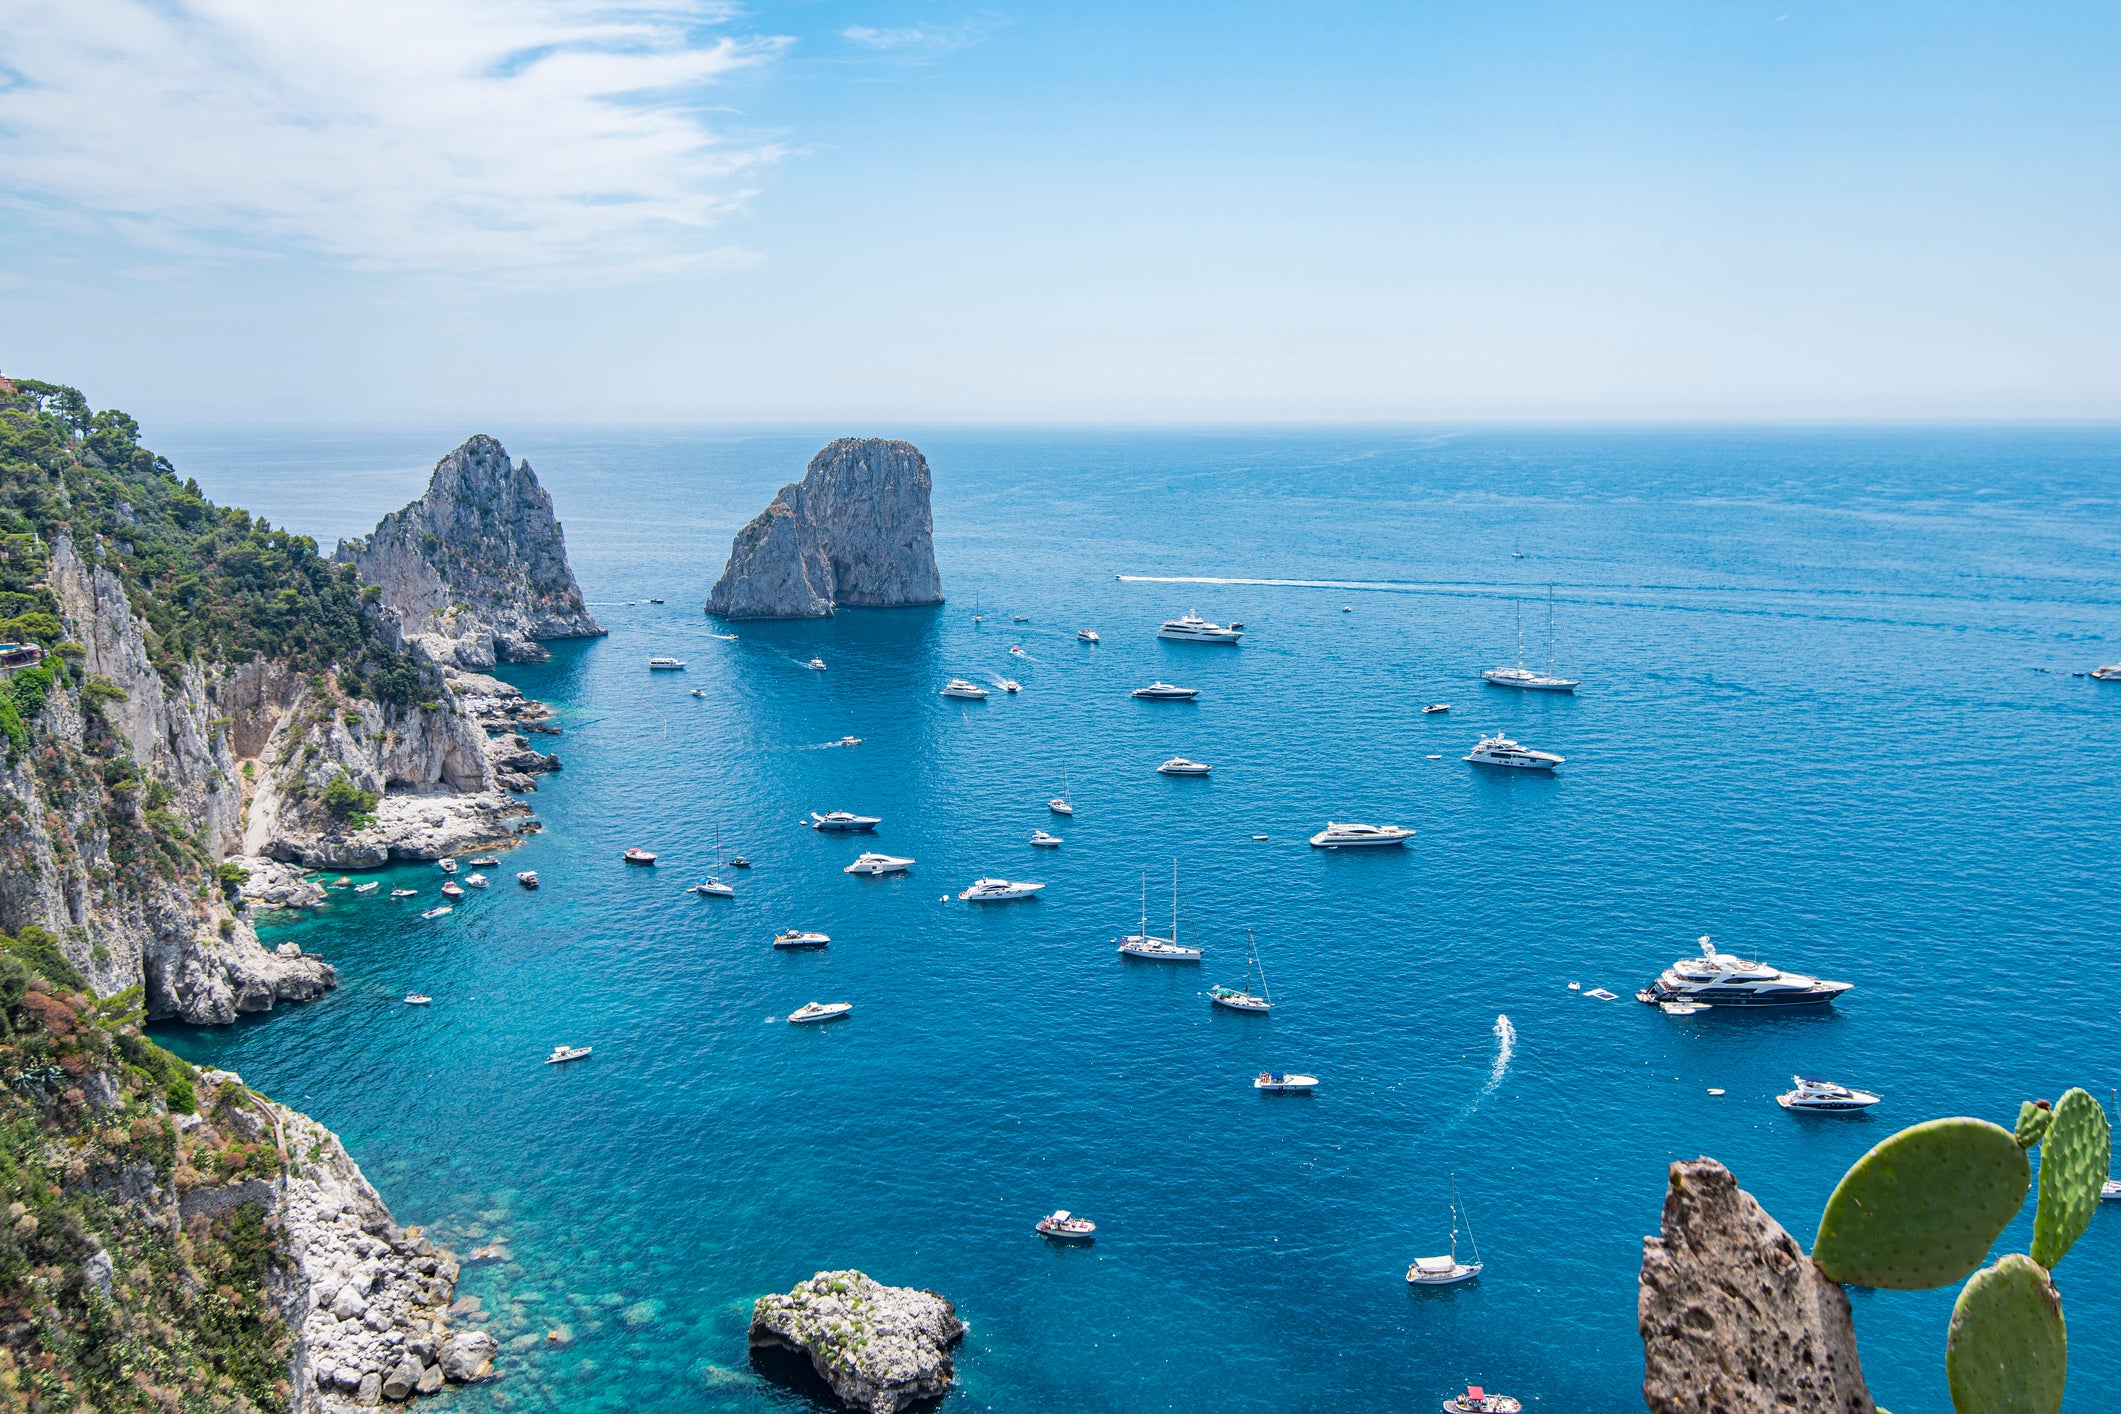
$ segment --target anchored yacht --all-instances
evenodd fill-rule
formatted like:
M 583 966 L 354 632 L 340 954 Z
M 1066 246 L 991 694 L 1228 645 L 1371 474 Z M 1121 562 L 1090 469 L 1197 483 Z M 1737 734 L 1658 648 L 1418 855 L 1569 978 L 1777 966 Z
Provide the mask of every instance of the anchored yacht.
M 1016 900 L 1035 897 L 1046 885 L 1041 882 L 1021 882 L 995 878 L 981 878 L 958 895 L 960 901 L 983 902 Z
M 590 1057 L 592 1053 L 592 1047 L 570 1047 L 563 1044 L 555 1047 L 551 1055 L 544 1062 L 552 1066 Z
M 775 936 L 773 943 L 774 947 L 784 949 L 825 947 L 831 942 L 829 935 L 817 931 L 795 929 L 791 928 Z
M 1550 770 L 1564 762 L 1566 758 L 1550 753 L 1525 748 L 1502 733 L 1498 732 L 1480 740 L 1469 754 L 1463 758 L 1465 762 L 1516 768 Z
M 1548 646 L 1549 662 L 1545 672 L 1531 670 L 1525 666 L 1522 626 L 1521 601 L 1517 605 L 1517 632 L 1518 660 L 1516 666 L 1490 669 L 1480 675 L 1490 685 L 1531 691 L 1572 692 L 1581 682 L 1560 676 L 1553 671 L 1553 602 L 1551 585 L 1548 606 Z
M 1195 762 L 1183 757 L 1174 757 L 1161 764 L 1157 769 L 1162 774 L 1177 776 L 1207 776 L 1212 769 L 1210 764 Z
M 711 877 L 701 879 L 691 886 L 688 891 L 703 896 L 733 898 L 735 892 L 732 886 L 718 878 Z
M 837 810 L 824 814 L 811 811 L 812 828 L 824 832 L 862 832 L 873 831 L 881 822 L 879 817 L 865 817 L 843 810 Z
M 1173 878 L 1173 931 L 1168 939 L 1148 934 L 1146 926 L 1146 872 L 1142 878 L 1142 912 L 1138 932 L 1118 939 L 1118 951 L 1123 955 L 1161 961 L 1196 962 L 1201 961 L 1202 951 L 1198 947 L 1184 947 L 1179 943 L 1178 906 L 1178 862 L 1174 857 Z
M 1454 1175 L 1452 1179 L 1452 1215 L 1451 1250 L 1449 1255 L 1417 1258 L 1407 1271 L 1407 1280 L 1412 1286 L 1448 1286 L 1461 1284 L 1478 1278 L 1484 1269 L 1469 1220 L 1462 1216 Z M 1461 1222 L 1465 1226 L 1472 1249 L 1472 1262 L 1459 1261 L 1456 1252 L 1456 1240 Z
M 1815 1005 L 1828 1004 L 1854 984 L 1783 972 L 1758 962 L 1716 952 L 1707 934 L 1698 939 L 1702 955 L 1697 958 L 1681 958 L 1637 996 L 1646 1002 L 1695 1001 L 1717 1008 Z
M 1318 848 L 1397 846 L 1414 835 L 1416 831 L 1393 825 L 1380 826 L 1356 823 L 1329 822 L 1326 829 L 1310 837 L 1309 844 Z
M 875 876 L 905 872 L 916 861 L 909 857 L 897 857 L 875 852 L 865 852 L 852 863 L 844 868 L 843 872 L 854 875 Z
M 1131 696 L 1138 699 L 1160 701 L 1171 701 L 1192 700 L 1198 696 L 1198 690 L 1171 685 L 1158 680 L 1144 687 L 1133 690 Z
M 960 678 L 951 678 L 940 691 L 940 695 L 955 698 L 973 700 L 985 700 L 989 695 L 989 690 L 976 684 Z
M 1180 618 L 1163 623 L 1157 633 L 1160 638 L 1184 641 L 1236 644 L 1243 636 L 1243 624 L 1233 622 L 1227 627 L 1215 624 L 1190 611 Z
M 684 660 L 668 656 L 655 656 L 648 659 L 648 665 L 652 671 L 672 671 L 684 669 L 686 665 Z
M 1879 1103 L 1880 1097 L 1874 1093 L 1857 1090 L 1815 1077 L 1797 1075 L 1792 1077 L 1795 1088 L 1777 1096 L 1777 1103 L 1787 1110 L 1815 1112 L 1859 1112 Z
M 1041 829 L 1035 831 L 1029 842 L 1035 847 L 1059 847 L 1064 842 L 1061 838 Z
M 658 857 L 655 853 L 636 847 L 631 847 L 624 851 L 621 858 L 629 864 L 642 865 L 654 865 Z
M 1238 989 L 1220 985 L 1211 987 L 1207 993 L 1212 1004 L 1233 1010 L 1254 1013 L 1268 1013 L 1274 1005 L 1264 977 L 1263 965 L 1258 962 L 1256 945 L 1248 929 L 1247 974 L 1244 988 Z M 1254 994 L 1249 991 L 1253 971 L 1256 966 L 1259 974 L 1260 993 Z

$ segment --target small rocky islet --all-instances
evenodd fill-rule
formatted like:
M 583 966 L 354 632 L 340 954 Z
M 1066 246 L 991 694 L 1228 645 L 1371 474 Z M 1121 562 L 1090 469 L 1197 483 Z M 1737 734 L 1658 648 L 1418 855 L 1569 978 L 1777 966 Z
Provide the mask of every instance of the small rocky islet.
M 821 1271 L 787 1293 L 762 1295 L 754 1305 L 748 1340 L 754 1352 L 783 1349 L 802 1354 L 845 1406 L 871 1414 L 890 1414 L 937 1399 L 948 1391 L 954 1376 L 953 1349 L 968 1330 L 951 1301 L 932 1291 L 885 1286 L 857 1270 Z

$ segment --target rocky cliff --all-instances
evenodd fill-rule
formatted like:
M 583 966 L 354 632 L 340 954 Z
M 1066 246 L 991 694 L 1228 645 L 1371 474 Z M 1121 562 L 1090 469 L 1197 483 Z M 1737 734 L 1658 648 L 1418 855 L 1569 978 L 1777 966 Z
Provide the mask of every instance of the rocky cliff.
M 550 500 L 527 461 L 513 464 L 496 438 L 474 436 L 439 461 L 423 498 L 385 517 L 369 537 L 339 543 L 334 559 L 354 566 L 363 582 L 379 589 L 381 605 L 434 663 L 482 672 L 500 662 L 539 662 L 549 656 L 540 641 L 597 636 L 605 632 L 588 612 L 568 561 L 564 537 Z
M 905 441 L 849 438 L 835 441 L 812 458 L 803 481 L 783 487 L 772 503 L 737 534 L 725 569 L 711 590 L 706 611 L 732 620 L 830 617 L 837 607 L 883 607 L 942 603 L 944 596 L 933 550 L 930 471 L 922 453 Z

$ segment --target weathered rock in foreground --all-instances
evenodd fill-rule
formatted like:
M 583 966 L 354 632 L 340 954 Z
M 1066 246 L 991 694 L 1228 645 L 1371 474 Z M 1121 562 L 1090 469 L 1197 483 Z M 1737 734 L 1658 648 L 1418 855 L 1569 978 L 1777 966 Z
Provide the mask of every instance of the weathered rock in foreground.
M 1720 1163 L 1704 1158 L 1672 1164 L 1659 1238 L 1645 1238 L 1638 1304 L 1639 1325 L 1645 1348 L 1644 1397 L 1653 1414 L 1784 1414 L 1794 1410 L 1871 1414 L 1874 1408 L 1859 1365 L 1848 1299 Z
M 736 535 L 726 567 L 707 599 L 707 612 L 733 620 L 830 617 L 838 606 L 881 607 L 935 604 L 944 598 L 933 550 L 930 471 L 921 452 L 905 441 L 848 438 L 830 444 L 813 458 L 802 482 L 783 487 L 773 502 Z
M 823 1271 L 785 1295 L 769 1293 L 756 1301 L 748 1341 L 753 1348 L 786 1348 L 803 1354 L 844 1403 L 870 1414 L 887 1414 L 946 1393 L 954 1374 L 950 1349 L 967 1331 L 950 1301 L 931 1291 L 883 1286 L 857 1270 Z
M 604 632 L 587 610 L 568 561 L 562 529 L 528 461 L 512 464 L 499 441 L 484 435 L 474 436 L 438 462 L 425 497 L 385 517 L 369 537 L 341 542 L 333 558 L 354 565 L 363 581 L 380 589 L 382 606 L 397 618 L 402 634 L 442 666 L 484 670 L 499 662 L 538 662 L 548 658 L 539 641 L 598 636 Z

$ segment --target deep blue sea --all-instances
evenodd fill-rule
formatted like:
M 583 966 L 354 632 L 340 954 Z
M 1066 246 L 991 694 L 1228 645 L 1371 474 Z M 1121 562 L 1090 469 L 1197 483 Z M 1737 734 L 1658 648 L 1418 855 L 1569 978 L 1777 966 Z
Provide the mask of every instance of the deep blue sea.
M 2011 1120 L 2021 1099 L 2121 1084 L 2116 950 L 2121 688 L 2072 675 L 2121 657 L 2121 430 L 914 432 L 930 461 L 946 607 L 717 630 L 700 609 L 736 530 L 838 430 L 579 432 L 469 428 L 282 435 L 192 430 L 154 440 L 214 496 L 331 543 L 417 495 L 436 457 L 480 429 L 532 460 L 563 517 L 576 572 L 610 635 L 508 676 L 561 709 L 563 769 L 530 798 L 546 828 L 494 873 L 536 868 L 542 892 L 501 884 L 433 924 L 384 899 L 339 893 L 320 915 L 267 930 L 329 956 L 342 988 L 231 1028 L 158 1034 L 333 1125 L 397 1213 L 466 1251 L 499 1240 L 511 1256 L 465 1270 L 507 1346 L 503 1381 L 456 1397 L 464 1411 L 752 1411 L 810 1406 L 751 1372 L 744 1337 L 751 1300 L 832 1266 L 947 1293 L 970 1323 L 951 1410 L 1421 1411 L 1471 1381 L 1559 1414 L 1641 1408 L 1635 1272 L 1674 1158 L 1716 1156 L 1804 1243 L 1844 1167 L 1896 1127 L 1948 1113 Z M 1729 949 L 1856 984 L 1817 1015 L 1668 1017 L 1629 998 L 1704 932 Z M 1872 1392 L 1898 1414 L 1943 1414 L 1948 1291 L 1854 1297 Z M 2072 1408 L 2102 1408 L 2121 1371 L 2121 1214 L 2105 1210 L 2056 1274 L 2073 1340 Z M 1411 1293 L 1405 1266 L 1448 1247 L 1454 1174 L 1488 1271 L 1470 1288 Z M 1168 913 L 1173 859 L 1198 968 L 1127 963 L 1111 940 Z M 1545 662 L 1550 586 L 1559 661 L 1585 683 L 1575 697 L 1515 696 L 1476 680 L 1517 650 Z M 1771 1098 L 1800 1070 L 1880 1090 L 1869 1117 L 1790 1117 Z M 1554 778 L 1486 772 L 1459 759 L 1487 728 L 1568 758 Z M 1399 822 L 1420 832 L 1404 851 L 1341 855 L 1304 844 L 1328 819 Z M 1249 932 L 1279 1005 L 1267 1018 L 1211 1010 L 1205 988 L 1242 979 Z M 1248 626 L 1238 649 L 1159 642 L 1155 625 L 1188 609 Z M 730 902 L 685 894 L 720 841 L 755 862 Z M 953 896 L 983 873 L 1046 881 L 1038 901 L 976 909 Z M 1062 1251 L 1030 1231 L 1057 1205 L 1099 1222 L 1095 1247 Z M 840 807 L 884 817 L 875 839 L 819 836 L 798 817 Z M 865 847 L 917 857 L 910 876 L 872 881 L 840 872 Z M 806 1000 L 854 1002 L 851 1020 L 815 1029 L 778 1021 Z M 1255 1094 L 1262 1067 L 1320 1075 L 1311 1098 Z M 1202 690 L 1196 705 L 1141 704 L 1127 692 L 1157 676 Z M 936 695 L 950 675 L 1024 684 L 981 704 Z M 824 953 L 776 954 L 768 939 L 789 924 L 830 932 Z M 1174 753 L 1213 763 L 1207 780 L 1155 774 Z M 586 1064 L 541 1065 L 557 1042 L 595 1046 Z M 431 902 L 433 868 L 388 870 Z M 620 864 L 630 844 L 662 854 L 653 870 Z M 652 653 L 685 657 L 683 674 L 649 674 Z M 1075 818 L 1045 809 L 1067 780 Z

